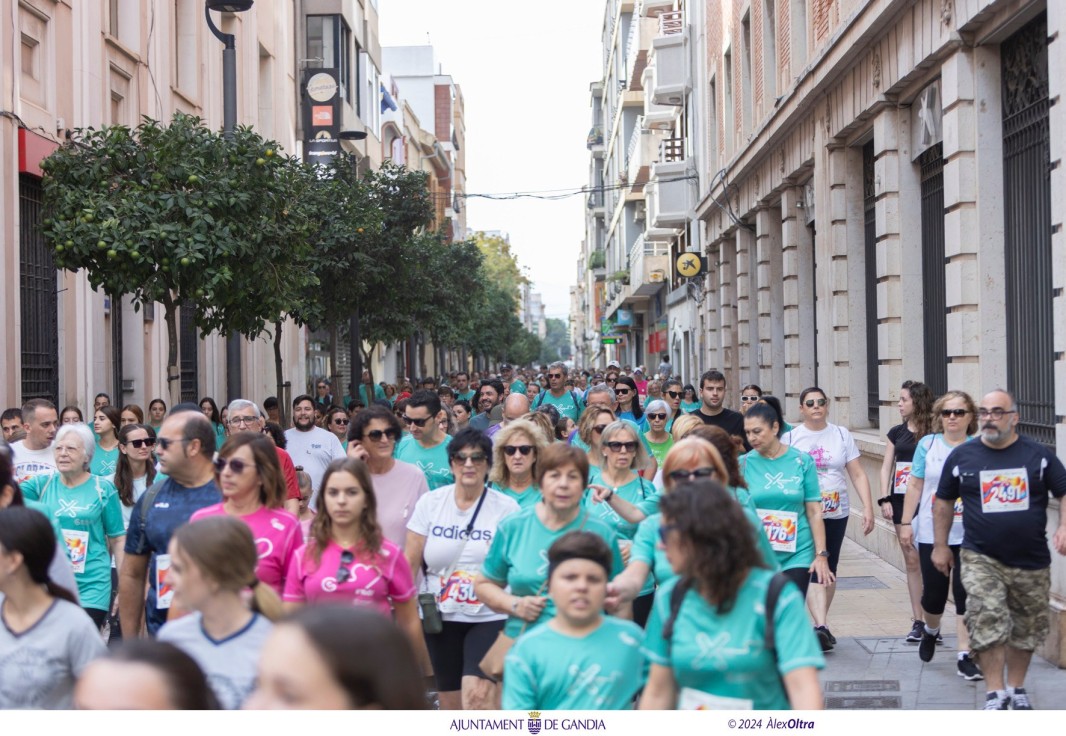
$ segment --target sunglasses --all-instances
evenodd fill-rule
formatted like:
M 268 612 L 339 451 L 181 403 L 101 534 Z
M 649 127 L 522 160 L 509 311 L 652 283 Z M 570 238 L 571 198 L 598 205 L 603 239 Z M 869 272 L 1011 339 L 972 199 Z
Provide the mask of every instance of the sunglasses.
M 432 417 L 428 417 L 419 419 L 410 417 L 404 414 L 401 418 L 404 423 L 409 425 L 413 425 L 419 427 L 423 427 L 426 423 L 432 419 Z
M 753 403 L 759 401 L 761 397 L 755 396 L 741 396 L 740 400 L 744 403 Z
M 519 452 L 523 456 L 527 456 L 531 454 L 534 448 L 530 445 L 523 445 L 519 446 L 504 446 L 503 449 L 504 453 L 508 456 L 512 456 Z
M 453 462 L 462 465 L 466 465 L 468 461 L 476 465 L 486 461 L 488 456 L 483 453 L 475 453 L 467 454 L 457 453 L 453 458 Z
M 372 441 L 381 441 L 383 437 L 387 437 L 390 440 L 395 441 L 399 439 L 400 433 L 395 430 L 396 429 L 391 429 L 383 430 L 377 429 L 366 432 L 364 436 Z
M 348 581 L 351 576 L 351 572 L 348 566 L 350 566 L 354 560 L 354 553 L 345 549 L 342 553 L 340 560 L 340 566 L 335 577 L 337 584 L 342 584 Z
M 664 393 L 670 397 L 675 399 L 680 397 L 683 394 L 681 392 L 673 391 L 665 391 Z
M 597 434 L 601 434 L 605 430 L 608 425 L 604 424 L 605 425 L 593 425 L 593 432 Z
M 214 461 L 215 470 L 220 474 L 226 470 L 227 466 L 231 469 L 233 473 L 239 475 L 243 473 L 246 468 L 250 467 L 250 464 L 238 458 L 220 458 Z
M 612 441 L 607 443 L 606 444 L 607 448 L 614 452 L 618 452 L 625 451 L 631 453 L 635 451 L 638 443 L 634 441 L 621 442 L 617 441 Z
M 678 482 L 692 479 L 709 477 L 716 473 L 715 468 L 709 467 L 702 467 L 691 470 L 683 470 L 683 469 L 672 471 L 667 474 L 669 478 Z
M 348 426 L 350 423 L 350 419 L 340 418 L 334 418 L 331 423 L 342 426 Z
M 970 413 L 967 409 L 943 409 L 940 413 L 941 416 L 945 418 L 952 417 L 960 418 Z
M 816 406 L 820 407 L 824 407 L 827 403 L 827 399 L 822 398 L 817 400 L 813 399 L 809 399 L 803 402 L 807 408 L 812 408 Z
M 666 413 L 648 413 L 647 415 L 649 419 L 654 421 L 657 420 L 664 420 L 668 417 Z
M 190 441 L 188 438 L 172 439 L 162 437 L 158 437 L 156 441 L 158 445 L 163 451 L 168 451 L 172 443 L 184 443 Z
M 678 526 L 670 524 L 671 525 L 661 525 L 659 528 L 658 533 L 660 541 L 665 545 L 671 532 L 676 530 Z
M 612 378 L 608 378 L 605 382 L 609 384 L 612 384 L 616 382 L 616 379 Z
M 157 441 L 153 438 L 148 438 L 144 439 L 137 439 L 129 440 L 122 444 L 131 445 L 135 448 L 140 449 L 143 447 L 153 447 Z
M 619 389 L 615 389 L 616 395 L 628 395 L 631 391 L 630 389 L 626 388 L 617 388 Z
M 563 374 L 559 373 L 549 373 L 548 376 L 550 378 L 563 378 Z

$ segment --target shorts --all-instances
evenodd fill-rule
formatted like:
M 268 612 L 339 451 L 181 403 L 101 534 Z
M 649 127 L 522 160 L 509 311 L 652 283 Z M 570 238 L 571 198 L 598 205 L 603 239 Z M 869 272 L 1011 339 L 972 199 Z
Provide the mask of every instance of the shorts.
M 892 520 L 894 525 L 901 525 L 905 495 L 893 493 L 890 497 L 890 501 L 892 509 Z
M 921 599 L 921 607 L 925 612 L 935 615 L 942 615 L 945 609 L 950 585 L 954 598 L 956 615 L 965 615 L 967 593 L 961 581 L 960 545 L 950 545 L 954 558 L 954 566 L 950 580 L 933 565 L 931 558 L 933 544 L 918 543 L 918 552 L 923 588 Z
M 962 582 L 967 594 L 967 607 L 965 619 L 970 635 L 972 651 L 978 652 L 1002 645 L 1006 645 L 1019 650 L 1032 652 L 1044 642 L 1049 630 L 1050 567 L 1034 570 L 1010 567 L 988 556 L 963 548 L 961 552 Z
M 439 692 L 451 692 L 461 690 L 462 677 L 470 676 L 492 680 L 480 670 L 479 663 L 494 643 L 504 626 L 506 619 L 481 622 L 444 621 L 442 632 L 438 634 L 424 634 L 425 641 Z

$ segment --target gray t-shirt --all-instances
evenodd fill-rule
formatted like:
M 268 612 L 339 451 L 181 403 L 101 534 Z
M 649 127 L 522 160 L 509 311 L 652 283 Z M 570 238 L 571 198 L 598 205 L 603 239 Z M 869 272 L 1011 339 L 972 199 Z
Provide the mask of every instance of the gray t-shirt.
M 92 660 L 106 653 L 106 648 L 95 626 L 83 609 L 65 600 L 56 599 L 43 616 L 27 630 L 17 634 L 9 629 L 5 619 L 0 626 L 0 709 L 71 709 L 73 688 L 77 678 Z M 5 598 L 0 593 L 0 618 L 3 617 Z
M 264 617 L 256 613 L 246 626 L 223 640 L 215 641 L 208 636 L 202 625 L 202 616 L 198 611 L 165 624 L 159 631 L 158 639 L 175 645 L 195 660 L 203 671 L 211 688 L 224 709 L 239 709 L 254 687 L 260 653 L 273 625 Z
M 302 466 L 311 478 L 313 494 L 311 505 L 312 509 L 316 508 L 318 494 L 321 490 L 321 483 L 326 469 L 333 460 L 346 458 L 345 449 L 334 434 L 319 427 L 314 427 L 306 432 L 291 428 L 284 433 L 287 445 L 286 449 L 295 465 Z

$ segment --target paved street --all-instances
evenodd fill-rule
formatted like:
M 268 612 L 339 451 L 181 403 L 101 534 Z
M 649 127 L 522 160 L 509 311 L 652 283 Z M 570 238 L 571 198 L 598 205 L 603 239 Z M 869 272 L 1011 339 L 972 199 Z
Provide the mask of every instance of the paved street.
M 820 674 L 829 709 L 866 709 L 973 710 L 982 707 L 985 696 L 984 681 L 968 682 L 957 676 L 955 668 L 956 652 L 954 603 L 949 602 L 942 624 L 944 640 L 932 662 L 924 665 L 917 655 L 917 645 L 903 641 L 910 624 L 907 614 L 909 609 L 905 574 L 847 538 L 842 552 L 838 590 L 831 609 L 829 623 L 838 640 L 836 648 L 827 654 L 827 668 Z M 1036 709 L 1066 708 L 1066 670 L 1059 669 L 1035 655 L 1025 684 Z

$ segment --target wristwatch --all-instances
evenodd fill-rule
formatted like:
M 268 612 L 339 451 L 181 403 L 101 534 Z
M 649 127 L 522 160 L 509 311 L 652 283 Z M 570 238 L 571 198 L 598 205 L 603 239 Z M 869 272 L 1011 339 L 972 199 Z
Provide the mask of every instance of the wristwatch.
M 817 556 L 827 558 L 831 555 L 829 553 L 826 549 L 821 551 L 817 552 Z

